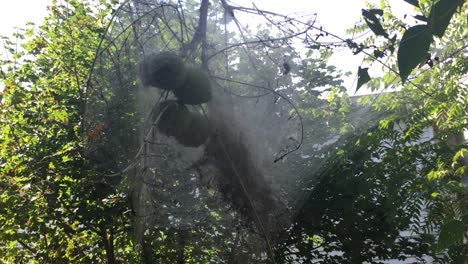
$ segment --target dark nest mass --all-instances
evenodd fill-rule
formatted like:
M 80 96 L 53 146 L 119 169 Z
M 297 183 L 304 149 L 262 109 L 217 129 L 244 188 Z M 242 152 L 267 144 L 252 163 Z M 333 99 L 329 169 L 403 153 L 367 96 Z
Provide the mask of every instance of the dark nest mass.
M 150 86 L 159 88 L 165 90 L 173 90 L 181 86 L 185 81 L 186 73 L 186 69 L 185 65 L 183 61 L 177 54 L 170 52 L 163 52 L 150 56 L 143 61 L 140 66 L 140 78 L 144 86 Z

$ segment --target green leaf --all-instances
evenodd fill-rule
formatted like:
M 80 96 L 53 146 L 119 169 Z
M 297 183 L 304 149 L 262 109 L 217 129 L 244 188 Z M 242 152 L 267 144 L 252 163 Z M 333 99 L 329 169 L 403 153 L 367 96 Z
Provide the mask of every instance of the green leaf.
M 66 111 L 62 110 L 58 110 L 51 113 L 50 117 L 51 119 L 56 121 L 65 123 L 68 122 L 68 113 Z
M 384 13 L 382 9 L 370 9 L 366 10 L 367 12 L 375 17 L 375 15 L 383 16 Z
M 452 220 L 442 226 L 440 234 L 438 239 L 437 248 L 438 251 L 441 251 L 463 240 L 464 234 L 466 230 L 464 225 L 462 221 L 456 220 Z
M 415 15 L 414 18 L 427 23 L 428 21 L 428 19 L 423 15 Z
M 397 57 L 398 63 L 399 73 L 401 78 L 404 83 L 411 72 L 411 71 L 427 58 L 427 54 L 429 50 L 430 45 L 433 39 L 431 34 L 427 25 L 418 25 L 407 29 L 403 35 L 398 51 Z
M 362 9 L 362 14 L 364 17 L 365 21 L 368 26 L 374 33 L 375 34 L 379 36 L 379 35 L 388 38 L 388 34 L 387 33 L 383 28 L 379 20 L 376 16 L 377 15 L 383 15 L 383 11 L 379 9 L 369 9 L 371 10 Z
M 416 0 L 403 0 L 406 2 L 416 7 L 419 7 L 419 3 L 418 2 L 420 1 Z
M 452 159 L 452 167 L 455 167 L 461 163 L 465 162 L 462 160 L 466 157 L 468 157 L 468 149 L 466 148 L 462 148 L 456 152 Z
M 357 87 L 355 92 L 357 92 L 360 88 L 363 85 L 371 80 L 370 76 L 368 73 L 368 69 L 370 68 L 363 68 L 359 67 L 358 70 L 358 78 Z
M 462 6 L 466 0 L 440 0 L 435 3 L 432 7 L 429 16 L 428 20 L 428 24 L 430 28 L 433 35 L 440 37 L 442 37 L 449 24 L 451 19 L 457 8 Z

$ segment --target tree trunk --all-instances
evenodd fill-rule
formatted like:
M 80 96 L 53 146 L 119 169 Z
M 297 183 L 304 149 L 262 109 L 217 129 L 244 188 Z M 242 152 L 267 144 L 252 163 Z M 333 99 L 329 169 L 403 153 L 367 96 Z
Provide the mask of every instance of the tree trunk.
M 103 232 L 102 237 L 106 253 L 107 263 L 110 264 L 116 264 L 116 261 L 114 252 L 113 237 L 113 233 L 109 231 L 110 232 Z
M 179 240 L 178 243 L 179 243 L 178 256 L 177 264 L 181 264 L 185 263 L 185 248 L 188 231 L 184 229 L 180 230 Z

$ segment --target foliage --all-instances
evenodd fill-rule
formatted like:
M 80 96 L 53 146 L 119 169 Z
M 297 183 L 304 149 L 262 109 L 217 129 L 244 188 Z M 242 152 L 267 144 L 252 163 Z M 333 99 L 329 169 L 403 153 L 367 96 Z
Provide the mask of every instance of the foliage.
M 427 25 L 418 25 L 410 28 L 411 29 L 406 30 L 402 37 L 400 45 L 398 49 L 398 57 L 397 57 L 400 76 L 403 81 L 405 81 L 413 69 L 417 67 L 427 56 L 427 52 L 432 41 L 432 37 L 430 33 Z
M 427 24 L 415 25 L 407 28 L 404 32 L 398 47 L 398 51 L 397 62 L 399 70 L 399 75 L 403 83 L 405 82 L 412 71 L 419 65 L 426 62 L 428 53 L 430 46 L 433 42 L 433 36 L 442 37 L 457 9 L 462 8 L 465 2 L 464 0 L 450 1 L 452 0 L 440 0 L 427 3 L 426 1 L 415 1 L 410 4 L 420 7 L 423 12 L 425 4 L 429 6 L 430 12 L 427 18 L 424 14 L 419 14 L 415 16 L 416 19 Z M 384 16 L 384 10 L 380 9 L 363 9 L 362 14 L 367 25 L 376 36 L 381 36 L 387 39 L 386 49 L 392 52 L 395 48 L 396 33 L 391 39 L 381 21 L 387 16 L 391 16 L 391 12 L 387 12 Z M 348 44 L 351 48 L 358 47 L 355 54 L 363 52 L 365 45 L 360 45 L 348 39 Z M 385 56 L 385 50 L 374 49 L 373 57 L 376 60 Z M 360 88 L 362 84 L 370 80 L 366 77 L 364 81 L 358 82 L 358 86 L 356 90 Z M 357 75 L 361 78 L 361 70 Z M 401 25 L 400 21 L 397 25 Z M 382 18 L 379 19 L 377 15 Z
M 337 151 L 328 154 L 328 160 L 316 174 L 312 168 L 308 187 L 288 239 L 279 249 L 286 253 L 278 258 L 279 262 L 306 261 L 311 259 L 324 263 L 359 263 L 366 262 L 379 263 L 391 259 L 424 261 L 430 255 L 436 262 L 464 263 L 466 256 L 466 205 L 466 188 L 462 183 L 467 162 L 463 155 L 466 147 L 462 132 L 467 130 L 466 80 L 466 54 L 462 53 L 466 46 L 466 12 L 457 13 L 452 12 L 464 2 L 450 3 L 452 10 L 437 21 L 411 27 L 394 17 L 387 2 L 383 1 L 380 9 L 372 8 L 363 11 L 364 22 L 377 37 L 372 36 L 361 43 L 354 43 L 348 39 L 348 46 L 357 53 L 363 52 L 368 55 L 367 62 L 381 62 L 385 71 L 382 78 L 372 78 L 371 89 L 394 86 L 398 75 L 404 81 L 422 61 L 431 68 L 421 68 L 399 92 L 362 97 L 360 103 L 372 108 L 366 115 L 377 114 L 369 130 L 354 130 L 354 135 L 336 143 Z M 437 14 L 449 1 L 431 2 L 419 1 L 423 9 Z M 371 80 L 366 67 L 358 69 L 358 88 Z M 451 20 L 452 24 L 445 29 L 447 35 L 437 41 L 434 49 L 430 50 L 429 45 L 434 44 L 432 35 L 443 37 L 433 28 L 443 28 Z M 345 116 L 342 125 L 346 127 L 356 110 L 352 103 L 342 112 Z M 402 36 L 396 61 L 393 55 L 398 36 Z M 346 96 L 329 101 L 346 102 Z M 432 130 L 434 138 L 426 138 Z M 378 38 L 387 39 L 381 43 Z M 386 57 L 387 63 L 380 61 Z M 427 55 L 428 51 L 436 54 Z M 399 74 L 395 64 L 399 66 Z
M 468 214 L 467 188 L 462 184 L 467 175 L 468 145 L 461 135 L 468 128 L 466 36 L 468 27 L 462 1 L 405 1 L 416 7 L 418 24 L 411 25 L 395 17 L 385 0 L 380 8 L 363 9 L 364 22 L 355 31 L 367 28 L 375 34 L 361 42 L 332 35 L 355 52 L 368 54 L 365 63 L 358 69 L 357 90 L 366 85 L 372 90 L 395 86 L 399 77 L 403 83 L 398 92 L 350 99 L 342 85 L 342 73 L 327 63 L 334 46 L 318 39 L 330 34 L 315 26 L 313 20 L 302 22 L 280 14 L 230 5 L 225 1 L 214 1 L 205 14 L 197 1 L 170 2 L 153 5 L 143 1 L 129 1 L 115 10 L 109 2 L 68 0 L 50 7 L 50 14 L 39 28 L 30 27 L 16 34 L 21 49 L 10 39 L 4 38 L 7 59 L 1 61 L 0 81 L 6 86 L 0 97 L 0 258 L 6 263 L 88 263 L 92 262 L 125 263 L 261 263 L 275 260 L 279 263 L 302 262 L 340 263 L 380 263 L 392 259 L 421 261 L 429 256 L 440 262 L 462 263 L 467 254 Z M 272 232 L 278 233 L 273 244 L 269 244 L 267 233 L 244 216 L 246 209 L 233 205 L 236 198 L 223 196 L 218 192 L 233 193 L 215 188 L 211 178 L 187 165 L 179 153 L 159 142 L 146 143 L 147 126 L 156 121 L 143 115 L 167 94 L 141 89 L 137 66 L 146 51 L 180 51 L 183 59 L 208 71 L 213 85 L 213 92 L 222 87 L 242 103 L 227 109 L 253 123 L 241 127 L 259 137 L 245 142 L 262 149 L 259 165 L 266 164 L 264 173 L 276 176 L 277 186 L 272 187 L 275 198 L 285 205 L 292 220 Z M 142 141 L 163 158 L 136 177 L 131 177 L 137 166 L 129 166 L 140 152 Z M 242 12 L 266 18 L 267 23 L 255 29 L 243 28 L 238 18 Z M 374 61 L 384 65 L 383 77 L 371 77 L 368 72 Z M 309 51 L 298 50 L 290 41 L 302 36 Z M 434 138 L 422 139 L 428 127 L 434 128 Z M 140 199 L 147 211 L 135 207 L 134 199 Z M 298 119 L 302 131 L 290 134 Z M 201 117 L 205 109 L 189 107 Z M 286 144 L 285 156 L 277 148 Z
M 410 1 L 422 15 L 415 16 L 417 23 L 428 22 L 424 25 L 408 25 L 394 16 L 387 2 L 383 1 L 380 9 L 371 8 L 372 12 L 380 15 L 379 24 L 388 35 L 378 33 L 365 21 L 375 35 L 359 44 L 349 45 L 353 47 L 360 47 L 359 51 L 368 54 L 367 63 L 378 62 L 383 65 L 384 72 L 382 77 L 374 77 L 368 86 L 375 91 L 383 87 L 395 87 L 398 75 L 405 84 L 395 94 L 388 97 L 380 95 L 377 100 L 371 100 L 371 107 L 379 112 L 387 112 L 388 116 L 380 121 L 379 129 L 370 133 L 381 137 L 376 141 L 367 143 L 362 149 L 371 150 L 383 142 L 390 142 L 386 149 L 379 152 L 383 157 L 382 164 L 373 165 L 381 168 L 370 174 L 386 178 L 388 174 L 391 179 L 401 179 L 399 186 L 405 189 L 407 193 L 399 193 L 399 197 L 411 197 L 404 206 L 395 204 L 393 209 L 402 208 L 409 214 L 405 221 L 411 220 L 411 224 L 403 228 L 413 231 L 413 238 L 425 239 L 426 246 L 418 252 L 430 255 L 437 261 L 455 263 L 463 263 L 466 252 L 467 221 L 466 214 L 467 203 L 466 196 L 467 191 L 462 182 L 466 175 L 467 161 L 462 154 L 467 147 L 463 134 L 467 129 L 467 116 L 466 55 L 463 51 L 466 47 L 466 9 L 461 8 L 466 1 Z M 416 168 L 413 172 L 405 171 L 400 174 L 405 167 L 399 160 Z M 393 55 L 394 48 L 401 34 L 396 61 Z M 340 153 L 347 153 L 354 148 L 347 145 Z M 401 131 L 388 134 L 388 130 L 396 127 Z M 351 159 L 354 165 L 357 161 L 362 162 L 362 157 Z M 353 175 L 365 174 L 366 169 L 361 169 Z M 343 173 L 341 166 L 331 165 Z M 425 134 L 432 131 L 430 141 Z M 363 139 L 350 141 L 362 144 Z M 372 52 L 365 51 L 367 47 L 371 47 Z M 341 249 L 346 257 L 346 249 Z M 365 75 L 358 73 L 360 79 Z M 370 15 L 362 13 L 365 18 Z M 387 40 L 379 42 L 382 37 Z M 395 69 L 398 64 L 399 72 Z M 359 88 L 362 83 L 358 80 Z
M 62 4 L 54 3 L 50 8 L 50 14 L 37 30 L 33 25 L 17 33 L 17 43 L 5 37 L 6 59 L 2 61 L 2 72 L 1 80 L 5 86 L 1 101 L 0 179 L 1 193 L 0 218 L 2 223 L 0 235 L 2 258 L 5 262 L 20 263 L 31 261 L 35 263 L 86 263 L 100 261 L 106 254 L 110 264 L 121 258 L 132 259 L 131 239 L 128 235 L 129 224 L 124 215 L 126 206 L 125 195 L 112 188 L 105 194 L 102 189 L 109 189 L 109 183 L 93 170 L 93 166 L 83 155 L 81 127 L 87 79 L 110 7 L 106 2 L 98 3 L 70 0 Z M 121 246 L 115 253 L 113 246 Z

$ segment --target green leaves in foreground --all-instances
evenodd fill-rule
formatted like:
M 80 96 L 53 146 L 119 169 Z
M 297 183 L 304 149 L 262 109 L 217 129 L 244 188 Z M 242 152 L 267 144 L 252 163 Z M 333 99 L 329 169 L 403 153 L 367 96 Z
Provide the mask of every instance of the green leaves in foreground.
M 383 10 L 379 9 L 373 9 L 365 10 L 367 9 L 362 9 L 362 14 L 366 23 L 368 26 L 374 33 L 375 34 L 379 36 L 383 36 L 388 39 L 388 33 L 385 31 L 376 15 L 382 16 L 383 14 Z
M 358 70 L 358 76 L 357 87 L 355 92 L 357 92 L 360 88 L 363 85 L 371 80 L 370 76 L 368 73 L 368 69 L 370 68 L 363 68 L 359 67 Z
M 452 17 L 456 11 L 458 7 L 460 7 L 464 4 L 465 0 L 440 0 L 435 3 L 432 7 L 429 15 L 428 22 L 431 29 L 432 34 L 438 37 L 442 37 L 449 24 Z
M 452 220 L 442 226 L 440 234 L 438 240 L 437 251 L 441 251 L 453 245 L 457 242 L 459 242 L 463 241 L 464 234 L 466 230 L 464 225 L 462 221 L 456 220 Z
M 406 2 L 416 7 L 419 7 L 419 3 L 418 0 L 403 0 Z
M 423 15 L 416 15 L 415 18 L 419 20 L 427 23 L 427 25 L 416 25 L 406 30 L 401 40 L 398 52 L 398 62 L 399 74 L 403 83 L 405 82 L 411 71 L 427 58 L 430 45 L 433 40 L 433 36 L 442 37 L 444 34 L 451 20 L 457 9 L 463 6 L 466 0 L 439 0 L 434 3 L 431 8 L 428 19 Z M 382 16 L 384 11 L 377 9 L 373 9 L 367 10 L 363 9 L 362 14 L 367 25 L 377 36 L 383 36 L 388 38 L 388 34 L 382 26 L 376 15 Z M 403 0 L 414 6 L 419 8 L 419 1 L 415 0 Z
M 399 47 L 397 56 L 399 72 L 401 78 L 404 83 L 411 72 L 411 71 L 427 58 L 428 51 L 433 38 L 427 25 L 418 25 L 412 27 L 405 31 L 403 36 Z

